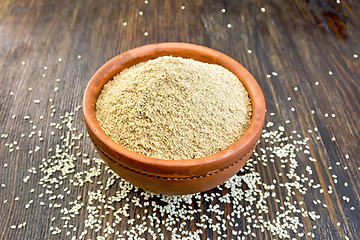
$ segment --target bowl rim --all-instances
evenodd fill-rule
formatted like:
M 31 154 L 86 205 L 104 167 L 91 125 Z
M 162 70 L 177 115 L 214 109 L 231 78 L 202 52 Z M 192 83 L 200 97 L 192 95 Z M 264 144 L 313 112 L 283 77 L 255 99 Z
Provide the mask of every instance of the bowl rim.
M 216 50 L 203 46 L 188 43 L 170 42 L 145 45 L 129 50 L 118 55 L 112 58 L 99 68 L 91 78 L 84 93 L 83 100 L 83 113 L 88 132 L 94 144 L 101 152 L 114 161 L 124 167 L 137 172 L 149 174 L 156 176 L 202 176 L 214 172 L 225 169 L 229 167 L 253 150 L 261 134 L 265 118 L 265 100 L 261 88 L 253 76 L 239 63 L 232 58 Z M 170 56 L 168 55 L 190 58 L 200 61 L 218 64 L 233 72 L 245 86 L 251 100 L 252 116 L 250 124 L 248 128 L 241 138 L 227 148 L 219 152 L 200 158 L 176 160 L 160 159 L 146 156 L 129 150 L 112 140 L 103 130 L 96 119 L 95 108 L 96 101 L 104 85 L 122 70 L 141 62 L 156 58 L 160 56 Z

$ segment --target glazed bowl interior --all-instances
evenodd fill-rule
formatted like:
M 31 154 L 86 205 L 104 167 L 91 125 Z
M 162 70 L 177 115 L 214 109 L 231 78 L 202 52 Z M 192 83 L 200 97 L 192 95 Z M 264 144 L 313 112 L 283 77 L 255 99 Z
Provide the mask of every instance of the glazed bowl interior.
M 201 176 L 228 167 L 233 163 L 235 158 L 240 158 L 253 150 L 260 136 L 264 121 L 265 115 L 265 102 L 264 97 L 260 88 L 253 76 L 241 65 L 233 59 L 215 50 L 205 47 L 192 44 L 182 43 L 162 43 L 148 45 L 130 50 L 115 57 L 106 63 L 94 74 L 89 83 L 85 92 L 83 100 L 83 112 L 88 131 L 91 138 L 96 147 L 123 166 L 130 169 L 155 176 L 171 176 L 182 177 Z M 118 144 L 107 135 L 100 126 L 96 118 L 95 107 L 97 99 L 104 85 L 120 72 L 125 69 L 142 62 L 160 57 L 161 56 L 168 56 L 190 58 L 202 62 L 221 65 L 236 75 L 243 84 L 248 92 L 252 108 L 252 116 L 250 124 L 244 135 L 233 144 L 226 149 L 211 155 L 201 158 L 177 160 L 167 160 L 154 158 L 142 155 L 127 149 Z

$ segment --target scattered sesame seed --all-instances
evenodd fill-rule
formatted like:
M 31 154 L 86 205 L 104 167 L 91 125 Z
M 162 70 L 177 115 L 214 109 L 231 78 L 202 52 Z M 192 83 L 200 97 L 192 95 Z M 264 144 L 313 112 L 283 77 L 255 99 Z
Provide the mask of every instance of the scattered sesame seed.
M 336 138 L 334 137 L 331 138 L 332 141 L 336 141 Z
M 267 78 L 271 78 L 271 75 L 269 74 L 267 74 Z
M 298 87 L 294 87 L 294 91 L 297 91 L 298 89 Z
M 25 62 L 23 61 L 20 63 L 23 65 L 25 65 Z
M 182 7 L 181 5 L 181 9 L 184 10 L 185 8 L 184 4 Z
M 81 59 L 81 55 L 77 55 L 79 56 L 76 58 Z M 127 22 L 124 22 L 124 25 L 127 25 L 125 23 Z
M 317 80 L 315 83 L 316 86 L 320 84 L 319 83 Z
M 353 54 L 353 58 L 357 59 L 358 58 L 358 54 Z
M 139 11 L 139 15 L 142 16 L 143 14 L 143 12 L 141 11 Z
M 309 177 L 312 173 L 311 167 L 307 166 L 303 174 L 299 174 L 297 158 L 297 152 L 301 151 L 305 154 L 311 154 L 307 145 L 309 138 L 305 138 L 295 131 L 292 137 L 291 130 L 287 132 L 283 124 L 267 122 L 260 140 L 270 144 L 265 146 L 260 145 L 252 157 L 241 170 L 242 174 L 236 175 L 217 188 L 219 190 L 226 189 L 226 193 L 210 192 L 181 196 L 170 196 L 153 194 L 139 189 L 122 179 L 109 169 L 101 159 L 89 157 L 82 153 L 82 133 L 76 130 L 73 115 L 80 107 L 75 111 L 67 113 L 59 117 L 58 121 L 54 118 L 49 130 L 38 129 L 33 124 L 30 135 L 39 140 L 38 145 L 28 153 L 33 154 L 45 148 L 42 144 L 43 132 L 50 133 L 50 137 L 59 134 L 58 144 L 44 150 L 46 157 L 39 159 L 40 166 L 28 169 L 30 175 L 23 178 L 26 183 L 37 172 L 41 172 L 40 187 L 33 196 L 50 200 L 49 204 L 39 200 L 40 206 L 52 208 L 52 211 L 58 211 L 59 219 L 51 218 L 50 234 L 58 234 L 63 230 L 63 234 L 70 235 L 72 231 L 78 231 L 77 217 L 80 213 L 87 217 L 83 225 L 84 227 L 78 239 L 89 239 L 87 229 L 92 229 L 97 233 L 103 232 L 104 236 L 95 239 L 117 238 L 122 239 L 141 239 L 142 234 L 148 234 L 154 239 L 163 239 L 163 230 L 162 225 L 173 234 L 173 239 L 197 239 L 202 237 L 202 231 L 210 231 L 218 235 L 220 239 L 226 239 L 229 230 L 235 235 L 249 235 L 256 239 L 255 231 L 260 228 L 261 232 L 268 231 L 281 239 L 289 239 L 289 229 L 293 230 L 299 237 L 304 235 L 304 228 L 300 219 L 305 218 L 315 220 L 321 217 L 315 212 L 302 208 L 296 209 L 297 202 L 290 197 L 298 193 L 305 195 L 308 190 L 306 186 L 313 188 L 320 188 L 320 194 L 323 190 L 319 184 Z M 265 167 L 271 164 L 279 164 L 284 174 L 280 172 L 278 182 L 275 178 L 269 185 L 263 182 L 261 173 L 257 171 L 256 164 L 261 164 Z M 81 201 L 82 196 L 72 195 L 79 191 L 73 188 L 86 186 L 84 184 L 97 184 L 87 192 L 86 201 Z M 268 219 L 262 215 L 268 213 L 273 201 L 279 203 L 280 207 L 276 214 L 276 219 Z M 220 204 L 212 204 L 215 199 L 224 204 L 231 204 L 232 209 L 231 213 L 226 213 Z M 118 232 L 116 228 L 121 221 L 127 221 L 128 229 Z M 239 223 L 238 219 L 244 217 L 247 230 L 238 230 Z M 186 229 L 190 223 L 195 223 L 197 229 L 193 232 Z M 138 213 L 134 217 L 129 214 L 130 205 Z M 278 187 L 286 192 L 284 198 L 279 198 L 280 193 Z M 34 206 L 31 199 L 24 207 L 27 209 Z M 107 180 L 103 181 L 99 177 L 106 171 Z M 23 228 L 27 223 L 12 225 L 16 228 Z M 317 199 L 314 203 L 327 207 L 321 200 Z M 50 107 L 52 115 L 56 110 L 55 104 Z M 80 171 L 77 167 L 80 162 L 85 170 Z M 314 237 L 314 233 L 308 231 L 306 235 Z M 310 161 L 316 162 L 316 158 L 309 157 Z M 261 212 L 260 216 L 254 215 L 255 211 Z M 203 207 L 205 203 L 209 208 L 205 211 Z M 346 196 L 343 201 L 351 201 Z M 278 127 L 272 131 L 266 129 Z M 269 77 L 278 75 L 274 72 Z M 36 192 L 33 187 L 29 192 Z M 158 230 L 150 230 L 150 226 Z M 305 203 L 299 201 L 299 206 Z M 275 112 L 269 114 L 274 117 Z M 248 53 L 253 53 L 249 48 Z M 5 134 L 0 136 L 5 139 Z M 50 104 L 54 100 L 49 99 Z M 25 116 L 25 120 L 31 117 Z M 290 123 L 289 119 L 284 123 Z M 329 188 L 329 194 L 333 191 Z M 18 143 L 12 142 L 14 146 Z M 236 229 L 231 229 L 234 225 Z
M 62 62 L 62 58 L 58 58 L 58 61 L 61 62 Z
M 25 176 L 27 177 L 23 178 L 23 182 L 25 182 L 25 183 L 29 180 L 30 176 Z
M 231 28 L 233 26 L 231 24 L 227 24 L 227 28 Z
M 278 76 L 278 73 L 276 72 L 272 72 L 273 77 L 274 76 Z
M 260 10 L 263 12 L 267 11 L 266 10 L 263 6 Z
M 333 75 L 333 72 L 331 71 L 328 72 L 329 75 Z
M 125 22 L 124 21 L 123 26 L 127 26 L 127 22 Z
M 46 70 L 49 68 L 46 66 L 43 67 L 45 71 Z
M 224 13 L 227 11 L 224 9 L 222 9 L 221 12 Z
M 144 36 L 148 36 L 148 32 L 144 32 Z

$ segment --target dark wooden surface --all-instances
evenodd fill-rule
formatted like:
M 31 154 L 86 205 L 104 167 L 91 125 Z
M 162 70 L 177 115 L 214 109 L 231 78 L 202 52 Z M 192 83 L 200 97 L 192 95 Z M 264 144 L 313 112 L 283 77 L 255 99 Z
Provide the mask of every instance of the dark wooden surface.
M 96 191 L 99 185 L 87 183 L 82 187 L 75 188 L 65 179 L 62 188 L 69 187 L 75 196 L 82 196 L 84 206 L 72 221 L 77 228 L 67 235 L 67 229 L 53 235 L 52 220 L 54 216 L 60 227 L 64 225 L 59 208 L 48 207 L 51 202 L 48 195 L 38 197 L 46 190 L 38 184 L 44 174 L 41 170 L 42 159 L 49 157 L 49 148 L 56 148 L 61 134 L 51 135 L 51 122 L 59 121 L 59 116 L 75 109 L 81 102 L 83 92 L 91 76 L 104 62 L 122 52 L 145 44 L 170 41 L 189 42 L 214 48 L 236 59 L 252 73 L 263 89 L 267 104 L 266 122 L 274 122 L 274 128 L 283 125 L 287 136 L 300 134 L 303 138 L 307 137 L 310 154 L 317 162 L 307 161 L 308 156 L 298 155 L 299 172 L 306 173 L 305 169 L 309 164 L 313 171 L 311 176 L 324 192 L 310 191 L 304 196 L 297 194 L 292 197 L 298 201 L 304 200 L 307 209 L 315 211 L 322 217 L 318 220 L 298 219 L 304 226 L 305 237 L 288 232 L 293 238 L 310 239 L 306 232 L 312 232 L 314 239 L 360 239 L 360 139 L 360 59 L 353 54 L 360 54 L 360 3 L 356 0 L 343 0 L 339 3 L 334 0 L 303 0 L 187 1 L 161 1 L 149 0 L 147 5 L 143 0 L 129 1 L 90 1 L 0 0 L 0 7 L 0 141 L 0 239 L 69 239 L 73 236 L 78 237 L 84 229 L 88 202 L 88 191 Z M 264 182 L 270 184 L 284 171 L 280 166 L 268 168 L 259 163 L 256 168 Z M 239 234 L 247 239 L 259 239 L 282 238 L 265 230 L 254 229 L 255 236 Z M 201 238 L 238 238 L 232 233 L 233 228 L 229 226 L 225 236 L 216 234 L 205 228 Z M 80 142 L 80 151 L 96 157 L 89 138 L 84 137 Z M 74 126 L 85 135 L 85 127 L 79 110 L 75 115 Z M 104 226 L 98 231 L 88 229 L 87 239 L 94 239 L 98 236 L 104 236 L 105 222 L 101 222 Z M 270 204 L 269 213 L 264 217 L 272 219 L 282 203 Z M 75 172 L 86 170 L 86 164 L 79 160 L 76 164 Z M 241 229 L 246 230 L 246 215 L 237 220 Z M 116 229 L 121 232 L 129 227 L 124 220 Z M 75 200 L 66 195 L 61 201 L 65 204 Z M 161 227 L 166 239 L 170 239 L 171 233 Z M 231 204 L 221 204 L 225 211 L 231 211 Z M 187 227 L 195 232 L 196 226 L 190 222 Z M 37 135 L 40 128 L 44 137 L 42 142 Z M 53 117 L 51 105 L 56 103 L 56 111 Z M 95 181 L 106 178 L 104 171 Z M 267 144 L 262 140 L 256 151 Z M 37 169 L 37 174 L 28 172 L 33 167 Z M 333 187 L 333 193 L 328 193 L 328 186 Z M 36 131 L 34 137 L 29 137 L 32 131 Z M 313 204 L 318 198 L 322 204 Z M 32 200 L 29 208 L 25 206 Z

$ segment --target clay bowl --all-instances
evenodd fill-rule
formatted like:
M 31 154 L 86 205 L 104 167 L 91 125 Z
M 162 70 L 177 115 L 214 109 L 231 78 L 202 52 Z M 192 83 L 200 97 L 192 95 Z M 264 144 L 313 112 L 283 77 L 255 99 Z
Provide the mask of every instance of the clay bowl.
M 88 132 L 101 158 L 122 178 L 141 188 L 152 192 L 164 194 L 187 194 L 209 190 L 221 184 L 239 171 L 250 157 L 260 137 L 265 117 L 265 102 L 263 94 L 258 84 L 252 75 L 240 64 L 228 56 L 210 48 L 186 43 L 160 43 L 140 47 L 125 52 L 113 58 L 102 66 L 92 77 L 85 91 L 83 102 L 83 113 Z M 129 150 L 116 143 L 102 130 L 96 118 L 95 111 L 95 105 L 100 92 L 105 84 L 121 71 L 138 63 L 166 55 L 177 56 L 194 59 L 199 61 L 221 65 L 235 74 L 244 85 L 248 92 L 250 97 L 253 111 L 250 126 L 242 137 L 228 148 L 217 153 L 202 158 L 179 160 L 167 160 L 148 157 Z

